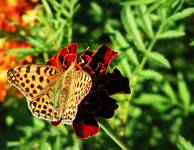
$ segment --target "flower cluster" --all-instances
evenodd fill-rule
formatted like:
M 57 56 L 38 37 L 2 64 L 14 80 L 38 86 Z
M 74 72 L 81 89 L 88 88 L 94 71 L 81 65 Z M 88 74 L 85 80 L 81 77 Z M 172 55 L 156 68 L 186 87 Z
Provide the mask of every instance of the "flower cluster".
M 87 96 L 83 99 L 78 108 L 78 112 L 74 121 L 73 122 L 73 128 L 77 136 L 83 139 L 85 139 L 96 134 L 100 130 L 97 122 L 96 117 L 102 117 L 107 119 L 113 117 L 114 113 L 118 106 L 113 98 L 109 96 L 116 93 L 130 93 L 129 80 L 121 75 L 121 73 L 116 68 L 112 73 L 108 73 L 107 70 L 110 64 L 113 60 L 119 53 L 113 51 L 109 46 L 103 45 L 96 51 L 90 51 L 86 50 L 83 54 L 78 57 L 77 55 L 78 49 L 78 44 L 74 43 L 63 48 L 48 61 L 48 64 L 61 68 L 65 70 L 70 66 L 72 62 L 76 62 L 75 67 L 78 69 L 82 69 L 86 71 L 91 75 L 93 82 L 92 88 Z M 58 125 L 60 122 L 53 122 L 53 125 Z
M 0 31 L 4 31 L 1 33 L 6 33 L 5 35 L 12 33 L 17 34 L 18 32 L 16 26 L 14 26 L 11 22 L 13 21 L 25 31 L 26 31 L 26 28 L 27 24 L 32 24 L 34 23 L 34 19 L 29 20 L 30 16 L 35 13 L 34 8 L 34 7 L 38 2 L 40 0 L 1 0 L 0 3 Z M 7 93 L 8 89 L 6 85 L 7 81 L 6 75 L 7 69 L 15 65 L 15 60 L 16 54 L 7 54 L 6 51 L 7 49 L 18 48 L 28 48 L 32 46 L 29 43 L 15 39 L 12 39 L 8 37 L 4 36 L 3 40 L 1 40 L 0 47 L 0 88 L 1 92 L 0 97 L 0 102 L 4 101 L 4 99 Z M 23 64 L 25 62 L 32 62 L 32 57 L 29 55 L 24 59 L 19 62 L 19 64 Z

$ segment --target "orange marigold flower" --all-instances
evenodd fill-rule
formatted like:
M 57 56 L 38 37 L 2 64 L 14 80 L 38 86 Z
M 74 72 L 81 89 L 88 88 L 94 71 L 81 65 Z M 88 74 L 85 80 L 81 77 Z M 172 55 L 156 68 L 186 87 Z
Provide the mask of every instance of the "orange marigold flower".
M 3 43 L 5 44 L 0 47 L 0 92 L 0 101 L 2 102 L 4 99 L 8 91 L 8 88 L 6 87 L 7 83 L 7 80 L 6 73 L 8 69 L 9 68 L 14 66 L 15 64 L 15 59 L 16 55 L 14 54 L 6 54 L 5 51 L 6 49 L 11 48 L 17 48 L 21 46 L 22 47 L 31 47 L 28 43 L 19 41 L 18 41 L 9 40 Z M 29 55 L 25 58 L 21 60 L 20 60 L 18 64 L 31 63 L 32 61 L 32 56 Z M 17 96 L 17 93 L 16 94 Z
M 0 30 L 3 30 L 7 32 L 17 32 L 17 31 L 16 27 L 11 24 L 10 21 L 11 20 L 15 22 L 19 25 L 24 29 L 29 24 L 34 25 L 35 23 L 36 16 L 37 12 L 35 9 L 33 9 L 36 3 L 38 3 L 38 1 L 22 0 L 3 0 L 1 1 L 0 2 Z
M 1 90 L 0 95 L 0 102 L 3 102 L 5 98 L 7 92 L 7 88 L 4 86 L 6 85 L 0 82 L 0 92 Z
M 0 30 L 3 30 L 7 32 L 16 32 L 17 31 L 16 27 L 12 26 L 11 24 L 6 18 L 5 14 L 0 14 Z
M 13 21 L 15 22 L 25 30 L 25 27 L 29 24 L 34 25 L 34 24 L 36 13 L 35 9 L 33 9 L 35 5 L 40 1 L 38 0 L 1 0 L 0 3 L 0 30 L 7 32 L 17 33 L 17 28 L 9 21 Z M 7 54 L 4 52 L 8 49 L 26 47 L 24 48 L 31 47 L 31 45 L 30 44 L 24 41 L 15 40 L 11 39 L 4 39 L 4 41 L 0 43 L 0 76 L 1 74 L 0 81 L 0 88 L 1 92 L 0 93 L 0 101 L 3 101 L 5 97 L 8 90 L 6 86 L 7 82 L 7 78 L 3 74 L 8 71 L 6 70 L 9 68 L 15 65 L 15 60 L 16 54 Z M 18 64 L 31 63 L 32 61 L 32 56 L 27 56 L 27 57 L 19 61 Z

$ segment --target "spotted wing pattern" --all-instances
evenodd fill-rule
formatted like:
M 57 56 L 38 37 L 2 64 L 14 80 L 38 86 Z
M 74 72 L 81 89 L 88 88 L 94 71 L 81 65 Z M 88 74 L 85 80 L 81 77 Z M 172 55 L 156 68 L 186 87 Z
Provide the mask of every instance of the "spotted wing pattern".
M 53 101 L 52 103 L 52 98 L 56 97 L 54 96 L 55 94 L 52 89 L 55 87 L 52 87 L 49 89 L 39 97 L 35 99 L 31 100 L 33 101 L 28 101 L 28 106 L 34 116 L 47 120 L 51 122 L 52 121 L 56 121 L 60 120 L 59 111 L 58 112 L 58 107 L 55 107 Z
M 22 94 L 28 98 L 29 99 L 33 99 L 41 95 L 46 88 L 53 84 L 57 78 L 61 75 L 61 71 L 55 67 L 47 65 L 22 65 L 8 70 L 7 74 L 8 78 L 8 81 L 22 92 Z
M 63 87 L 63 91 L 67 91 L 67 97 L 64 104 L 63 109 L 62 118 L 62 122 L 66 124 L 72 124 L 72 123 L 76 116 L 78 108 L 78 106 L 83 99 L 89 92 L 92 86 L 92 80 L 89 74 L 86 72 L 82 70 L 77 70 L 67 75 L 66 80 L 65 79 L 64 85 L 66 85 L 67 80 L 68 82 L 68 78 L 72 78 L 69 81 L 72 83 L 68 85 L 69 91 L 66 86 Z M 64 93 L 66 92 L 62 92 Z M 62 100 L 63 102 L 63 99 Z
M 50 121 L 57 121 L 62 120 L 63 123 L 70 125 L 73 121 L 75 119 L 79 104 L 83 99 L 89 92 L 91 88 L 92 84 L 92 80 L 89 74 L 82 70 L 76 70 L 72 64 L 66 71 L 62 72 L 58 69 L 52 66 L 46 65 L 23 65 L 10 69 L 7 74 L 8 78 L 8 81 L 22 92 L 24 96 L 26 96 L 28 100 L 28 106 L 34 116 Z

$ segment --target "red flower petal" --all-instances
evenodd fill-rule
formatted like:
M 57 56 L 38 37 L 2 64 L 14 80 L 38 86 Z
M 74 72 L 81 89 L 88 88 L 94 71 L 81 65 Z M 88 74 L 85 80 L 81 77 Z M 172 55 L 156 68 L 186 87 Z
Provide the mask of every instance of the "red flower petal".
M 63 48 L 48 61 L 47 64 L 52 65 L 56 67 L 63 68 L 61 69 L 66 69 L 73 63 L 75 63 L 76 66 L 77 53 L 77 49 L 78 45 L 77 43 L 72 43 L 72 44 Z
M 113 49 L 105 45 L 103 45 L 96 51 L 98 52 L 93 51 L 91 52 L 87 50 L 80 56 L 80 60 L 82 60 L 78 63 L 78 67 L 79 66 L 85 70 L 90 73 L 91 76 L 95 76 L 95 74 L 103 74 L 107 72 L 107 69 L 109 65 L 118 54 L 118 53 L 111 50 Z
M 110 95 L 118 93 L 128 93 L 128 94 L 130 93 L 129 82 L 128 78 L 123 77 L 118 69 L 113 69 L 115 70 L 111 73 L 107 73 L 106 75 L 102 75 L 98 76 L 98 78 L 96 82 L 97 82 L 96 84 L 101 87 L 98 88 L 106 90 Z
M 48 64 L 59 68 L 60 66 L 60 65 L 57 59 L 57 55 L 55 55 L 50 59 L 49 60 L 47 63 Z
M 90 66 L 94 69 L 92 70 L 99 70 L 100 72 L 100 73 L 104 72 L 102 73 L 106 73 L 107 69 L 109 65 L 118 54 L 117 52 L 112 51 L 112 48 L 105 45 L 102 45 L 94 55 L 92 58 L 92 60 L 90 64 Z M 98 68 L 98 67 L 101 67 L 100 71 Z M 102 65 L 99 65 L 100 64 Z
M 86 139 L 90 136 L 94 136 L 95 135 L 99 132 L 99 128 L 97 123 L 95 119 L 92 115 L 86 115 L 88 116 L 84 116 L 80 119 L 76 118 L 73 123 L 73 128 L 75 133 L 78 137 L 82 139 Z

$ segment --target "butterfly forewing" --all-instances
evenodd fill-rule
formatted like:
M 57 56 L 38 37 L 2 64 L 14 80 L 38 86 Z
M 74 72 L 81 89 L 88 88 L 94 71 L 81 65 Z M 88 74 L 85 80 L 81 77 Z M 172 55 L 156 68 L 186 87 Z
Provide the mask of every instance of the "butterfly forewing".
M 57 78 L 61 75 L 61 71 L 55 67 L 47 65 L 23 65 L 11 69 L 7 72 L 8 80 L 9 82 L 21 91 L 23 95 L 27 97 L 29 99 L 33 99 L 41 95 L 42 92 L 46 90 L 46 88 L 53 84 Z

